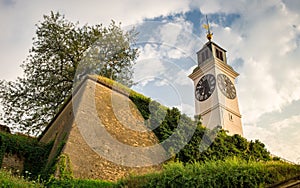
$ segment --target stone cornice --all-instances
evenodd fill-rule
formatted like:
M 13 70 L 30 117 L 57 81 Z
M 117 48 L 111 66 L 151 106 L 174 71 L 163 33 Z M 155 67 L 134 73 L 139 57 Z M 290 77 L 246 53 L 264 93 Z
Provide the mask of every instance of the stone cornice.
M 211 69 L 214 68 L 215 64 L 214 66 L 214 60 L 210 60 L 212 61 L 206 63 L 200 67 L 199 66 L 195 68 L 198 70 L 192 71 L 194 72 L 190 74 L 189 77 L 190 78 L 193 80 L 194 80 L 198 77 L 200 76 L 198 75 L 202 75 L 207 72 Z
M 208 113 L 214 110 L 215 109 L 219 108 L 219 107 L 224 109 L 235 115 L 240 118 L 242 117 L 240 113 L 238 113 L 227 107 L 221 104 L 217 104 L 212 107 L 201 113 L 200 112 L 200 116 L 203 116 Z
M 214 59 L 209 62 L 208 62 L 201 66 L 196 67 L 197 70 L 193 71 L 188 77 L 194 80 L 200 76 L 207 72 L 211 69 L 215 68 L 215 67 L 219 69 L 223 72 L 235 79 L 239 74 L 235 71 L 234 71 L 232 67 L 225 63 L 218 60 L 219 59 Z
M 240 74 L 235 71 L 234 70 L 232 67 L 227 64 L 224 63 L 216 59 L 215 62 L 215 66 L 225 73 L 228 73 L 226 74 L 234 78 L 236 78 L 238 76 L 240 76 L 238 75 Z

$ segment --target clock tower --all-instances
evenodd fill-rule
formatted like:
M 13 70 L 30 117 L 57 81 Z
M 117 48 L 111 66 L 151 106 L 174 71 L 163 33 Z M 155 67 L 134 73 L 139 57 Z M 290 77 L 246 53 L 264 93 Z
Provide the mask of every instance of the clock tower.
M 194 82 L 195 94 L 195 110 L 196 116 L 200 116 L 203 125 L 211 129 L 219 125 L 223 130 L 228 130 L 230 135 L 236 134 L 243 135 L 241 116 L 238 105 L 238 100 L 235 85 L 235 78 L 239 75 L 232 67 L 227 64 L 226 51 L 222 47 L 211 41 L 212 33 L 210 33 L 208 24 L 207 23 L 208 32 L 207 37 L 209 41 L 197 52 L 198 65 L 189 76 Z

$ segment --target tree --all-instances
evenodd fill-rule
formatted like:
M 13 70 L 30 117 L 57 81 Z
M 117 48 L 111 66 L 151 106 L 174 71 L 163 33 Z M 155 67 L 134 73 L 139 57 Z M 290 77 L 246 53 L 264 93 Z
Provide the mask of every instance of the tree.
M 55 115 L 67 97 L 71 95 L 74 81 L 80 80 L 87 74 L 98 74 L 118 81 L 128 86 L 132 86 L 133 67 L 134 61 L 138 56 L 137 49 L 131 46 L 134 44 L 137 33 L 133 29 L 125 32 L 113 20 L 107 28 L 101 25 L 90 26 L 86 25 L 80 27 L 78 22 L 75 24 L 65 19 L 63 15 L 51 12 L 50 16 L 44 15 L 44 20 L 37 25 L 36 36 L 33 40 L 33 47 L 29 51 L 29 55 L 21 66 L 24 70 L 24 78 L 19 78 L 14 82 L 9 82 L 1 81 L 0 92 L 1 101 L 4 113 L 1 115 L 4 122 L 10 126 L 29 133 L 37 135 L 51 120 Z
M 265 149 L 265 145 L 261 142 L 258 140 L 254 140 L 256 141 L 251 141 L 249 144 L 249 148 L 248 155 L 252 158 L 249 158 L 257 161 L 262 160 L 269 160 L 271 159 L 270 154 L 270 152 Z
M 193 136 L 189 142 L 177 155 L 178 160 L 184 162 L 206 161 L 209 160 L 223 160 L 229 157 L 236 157 L 247 160 L 252 160 L 257 161 L 261 160 L 265 161 L 270 160 L 270 154 L 265 147 L 259 140 L 251 141 L 250 142 L 246 139 L 239 135 L 227 135 L 226 131 L 218 128 L 218 127 L 211 130 L 201 126 L 201 124 L 199 124 Z

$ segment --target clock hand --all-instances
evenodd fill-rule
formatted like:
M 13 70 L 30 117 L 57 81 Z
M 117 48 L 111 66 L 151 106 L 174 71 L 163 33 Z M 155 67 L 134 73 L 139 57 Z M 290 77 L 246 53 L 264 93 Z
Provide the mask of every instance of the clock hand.
M 205 92 L 205 87 L 203 87 L 202 94 L 203 96 Z

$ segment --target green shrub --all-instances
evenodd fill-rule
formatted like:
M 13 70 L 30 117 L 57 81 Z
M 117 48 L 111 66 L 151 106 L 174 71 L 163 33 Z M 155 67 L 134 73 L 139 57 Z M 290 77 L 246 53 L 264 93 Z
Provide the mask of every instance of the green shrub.
M 30 178 L 36 179 L 41 173 L 46 163 L 48 156 L 49 153 L 52 147 L 52 143 L 47 144 L 47 145 L 40 143 L 39 143 L 37 139 L 22 135 L 15 135 L 2 132 L 0 132 L 0 166 L 2 163 L 2 161 L 5 153 L 14 154 L 25 158 L 23 175 L 29 176 L 24 172 L 30 172 Z
M 181 162 L 170 163 L 166 165 L 163 171 L 159 173 L 150 174 L 143 176 L 132 177 L 122 180 L 118 184 L 119 187 L 145 187 L 149 188 L 154 187 L 224 187 L 260 187 L 278 182 L 300 173 L 300 166 L 293 165 L 277 161 L 261 162 L 248 161 L 236 158 L 231 158 L 224 161 L 220 160 L 216 161 L 207 161 L 203 163 L 189 163 L 185 164 Z

